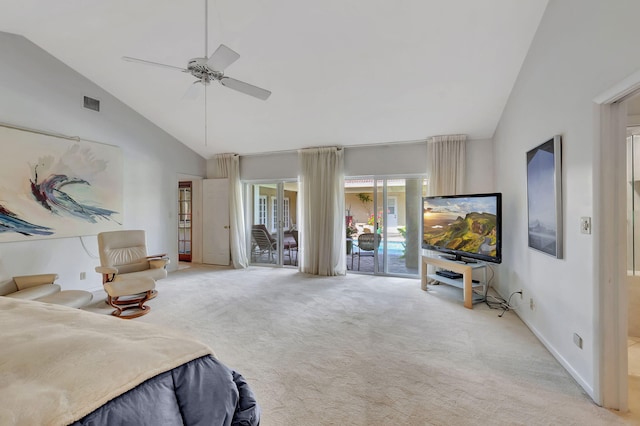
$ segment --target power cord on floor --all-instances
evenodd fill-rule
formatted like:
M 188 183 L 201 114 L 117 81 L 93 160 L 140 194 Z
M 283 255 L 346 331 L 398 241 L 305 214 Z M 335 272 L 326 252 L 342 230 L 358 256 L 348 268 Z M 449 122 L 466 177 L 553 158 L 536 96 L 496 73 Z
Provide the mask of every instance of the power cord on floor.
M 503 311 L 497 316 L 502 317 L 506 311 L 516 308 L 510 304 L 511 299 L 515 294 L 519 294 L 523 295 L 521 291 L 516 291 L 511 293 L 507 301 L 501 297 L 496 297 L 487 293 L 486 292 L 485 302 L 489 308 L 494 309 L 500 309 Z M 491 289 L 491 282 L 495 276 L 495 272 L 491 266 L 488 263 L 486 266 L 491 273 L 491 277 L 487 280 L 487 284 Z
M 522 291 L 516 291 L 512 292 L 508 299 L 506 300 L 500 297 L 496 297 L 491 295 L 487 295 L 485 302 L 489 308 L 494 309 L 502 309 L 502 312 L 497 316 L 502 317 L 505 312 L 515 308 L 514 306 L 510 305 L 510 301 L 514 294 L 522 294 Z M 493 299 L 495 300 L 490 301 L 489 298 Z

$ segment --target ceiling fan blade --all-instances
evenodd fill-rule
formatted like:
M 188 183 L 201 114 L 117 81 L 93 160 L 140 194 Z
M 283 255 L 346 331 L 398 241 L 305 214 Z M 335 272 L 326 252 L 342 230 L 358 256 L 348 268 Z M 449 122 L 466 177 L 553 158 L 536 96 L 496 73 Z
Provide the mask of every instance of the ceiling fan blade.
M 220 45 L 207 61 L 207 66 L 213 70 L 221 72 L 238 59 L 240 55 L 228 47 L 221 43 Z
M 225 86 L 238 91 L 254 97 L 258 98 L 262 100 L 266 100 L 271 94 L 271 92 L 267 90 L 258 87 L 235 79 L 228 77 L 224 77 L 220 79 L 220 83 Z
M 145 64 L 174 69 L 184 72 L 188 72 L 188 70 L 183 68 L 165 64 L 150 61 L 129 57 L 123 56 L 122 59 L 126 61 L 133 62 L 141 63 Z
M 195 80 L 197 81 L 193 82 L 183 96 L 183 99 L 188 100 L 194 100 L 198 98 L 199 98 L 201 90 L 200 86 L 201 84 L 200 80 Z

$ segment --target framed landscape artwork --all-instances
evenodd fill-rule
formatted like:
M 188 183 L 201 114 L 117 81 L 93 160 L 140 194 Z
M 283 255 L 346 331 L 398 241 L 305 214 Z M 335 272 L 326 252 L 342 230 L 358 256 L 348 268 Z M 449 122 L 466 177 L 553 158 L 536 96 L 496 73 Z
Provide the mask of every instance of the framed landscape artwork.
M 562 221 L 561 147 L 561 136 L 557 135 L 527 152 L 527 192 L 528 214 L 528 247 L 561 259 L 563 255 L 562 226 Z
M 123 160 L 120 148 L 104 144 L 48 135 L 0 126 L 0 147 L 4 154 L 0 159 L 0 242 L 4 242 L 95 235 L 100 232 L 119 229 L 122 223 Z

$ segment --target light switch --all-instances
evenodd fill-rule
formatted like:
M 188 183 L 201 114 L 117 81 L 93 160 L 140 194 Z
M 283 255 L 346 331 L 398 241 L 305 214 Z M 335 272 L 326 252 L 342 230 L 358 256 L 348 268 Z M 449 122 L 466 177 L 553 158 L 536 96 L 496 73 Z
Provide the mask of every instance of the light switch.
M 580 227 L 581 233 L 586 234 L 591 234 L 591 218 L 589 217 L 581 217 L 580 222 Z

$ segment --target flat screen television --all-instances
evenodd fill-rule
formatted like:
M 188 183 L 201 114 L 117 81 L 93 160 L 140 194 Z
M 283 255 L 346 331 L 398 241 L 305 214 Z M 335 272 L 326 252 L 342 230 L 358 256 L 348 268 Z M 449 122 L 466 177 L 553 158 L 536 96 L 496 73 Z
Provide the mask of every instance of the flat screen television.
M 478 260 L 501 264 L 502 257 L 501 244 L 501 193 L 482 194 L 438 196 L 423 197 L 422 248 L 443 253 L 443 257 L 470 263 Z

